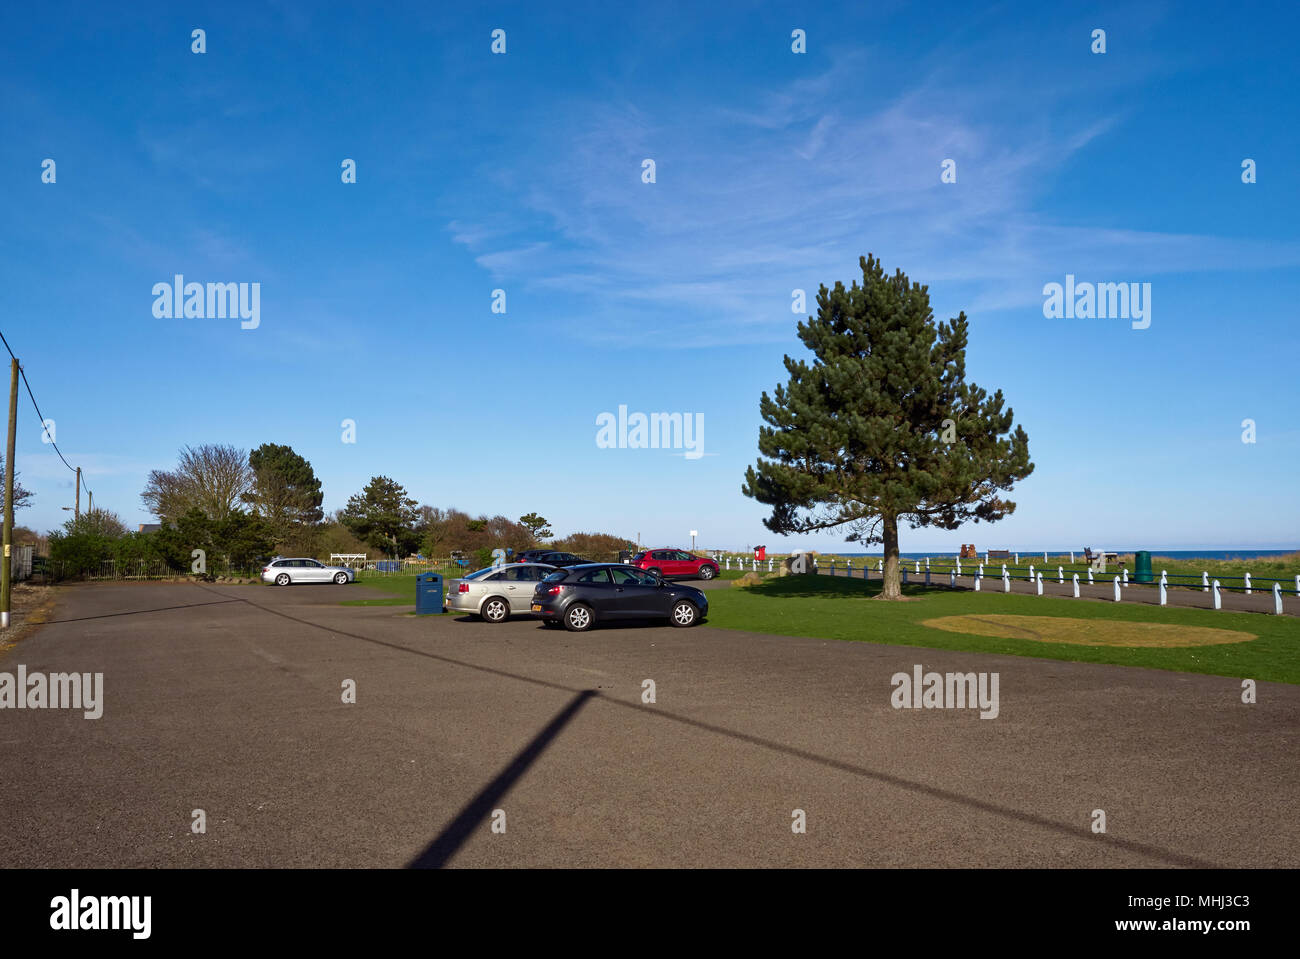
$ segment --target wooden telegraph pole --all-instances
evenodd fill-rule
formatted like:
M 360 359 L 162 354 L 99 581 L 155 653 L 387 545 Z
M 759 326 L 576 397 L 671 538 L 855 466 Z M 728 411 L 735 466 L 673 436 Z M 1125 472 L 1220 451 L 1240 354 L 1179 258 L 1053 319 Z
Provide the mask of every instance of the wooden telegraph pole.
M 81 477 L 81 467 L 76 467 L 76 502 L 75 506 L 74 519 L 79 519 L 80 511 L 80 499 Z
M 9 399 L 9 411 L 4 484 L 3 547 L 3 564 L 0 570 L 0 628 L 8 628 L 10 624 L 12 561 L 12 541 L 15 475 L 15 449 L 19 370 L 19 362 L 15 357 L 11 362 L 11 385 Z

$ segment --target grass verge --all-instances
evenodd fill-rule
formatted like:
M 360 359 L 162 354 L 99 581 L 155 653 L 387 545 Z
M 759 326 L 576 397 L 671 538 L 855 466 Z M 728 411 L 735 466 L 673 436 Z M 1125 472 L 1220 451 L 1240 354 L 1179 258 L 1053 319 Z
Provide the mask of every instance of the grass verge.
M 1166 607 L 996 593 L 979 593 L 912 584 L 902 589 L 911 602 L 886 603 L 872 599 L 880 593 L 880 582 L 813 576 L 771 578 L 754 587 L 719 590 L 710 594 L 709 626 L 771 634 L 1023 656 L 1047 659 L 1132 666 L 1300 684 L 1300 619 L 1284 616 Z M 1152 623 L 1243 631 L 1259 637 L 1252 641 L 1221 645 L 1157 648 L 1039 642 L 1024 638 L 981 636 L 923 626 L 923 620 L 983 613 L 1086 619 L 1102 634 L 1110 624 Z

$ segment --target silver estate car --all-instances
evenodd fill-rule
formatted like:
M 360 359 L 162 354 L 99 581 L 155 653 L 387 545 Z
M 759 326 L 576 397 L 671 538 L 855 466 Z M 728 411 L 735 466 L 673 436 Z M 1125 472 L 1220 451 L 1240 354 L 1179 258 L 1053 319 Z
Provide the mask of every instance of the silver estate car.
M 447 582 L 446 608 L 450 612 L 458 612 L 478 616 L 490 623 L 503 623 L 513 614 L 529 614 L 534 590 L 539 582 L 557 568 L 546 564 L 516 563 L 484 568 Z
M 309 558 L 288 558 L 278 557 L 262 568 L 261 579 L 266 582 L 282 586 L 300 583 L 318 583 L 331 582 L 342 585 L 355 581 L 355 573 L 352 569 L 342 566 L 330 566 Z

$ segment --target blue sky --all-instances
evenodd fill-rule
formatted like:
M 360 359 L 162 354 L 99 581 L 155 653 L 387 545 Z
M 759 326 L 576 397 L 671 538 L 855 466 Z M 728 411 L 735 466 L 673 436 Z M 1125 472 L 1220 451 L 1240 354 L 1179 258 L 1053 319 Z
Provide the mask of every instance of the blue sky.
M 759 394 L 784 381 L 783 353 L 800 354 L 790 291 L 859 278 L 858 257 L 870 251 L 929 287 L 938 320 L 965 310 L 972 323 L 967 375 L 1004 393 L 1028 433 L 1036 472 L 1012 494 L 1020 509 L 997 526 L 902 533 L 904 551 L 981 547 L 1300 547 L 1300 400 L 1297 80 L 1294 5 L 1241 5 L 1191 13 L 1182 5 L 900 4 L 492 4 L 453 14 L 436 5 L 142 4 L 125 9 L 55 3 L 0 13 L 0 168 L 5 209 L 0 266 L 8 306 L 0 320 L 69 461 L 83 467 L 97 502 L 132 523 L 149 521 L 138 499 L 149 469 L 172 467 L 181 445 L 287 443 L 312 461 L 333 510 L 377 473 L 397 478 L 420 502 L 494 514 L 540 511 L 559 533 L 594 529 L 681 545 L 698 528 L 701 546 L 842 546 L 837 534 L 779 539 L 761 526 L 766 510 L 739 493 L 745 467 L 755 460 Z M 1152 326 L 1134 331 L 1124 319 L 1045 319 L 1042 287 L 1069 274 L 1082 281 L 1151 283 Z M 238 319 L 155 319 L 151 287 L 178 274 L 197 282 L 260 282 L 260 327 L 242 331 Z M 596 447 L 596 417 L 619 408 L 703 414 L 705 454 Z M 73 485 L 22 401 L 16 465 L 37 501 L 16 520 L 46 530 L 63 521 Z M 492 29 L 506 30 L 506 55 L 490 53 Z M 1242 159 L 1256 160 L 1258 183 L 1241 183 Z M 207 53 L 191 53 L 192 29 L 206 30 Z M 808 53 L 791 53 L 793 29 L 806 30 Z M 357 183 L 340 182 L 343 159 L 357 161 Z M 43 159 L 57 161 L 57 183 L 41 183 Z M 1091 53 L 1093 29 L 1106 29 L 1106 54 Z M 946 158 L 957 161 L 957 182 L 939 182 Z M 491 312 L 493 289 L 506 290 L 506 314 Z M 356 444 L 342 443 L 342 420 L 356 420 Z M 656 160 L 656 183 L 641 182 L 643 159 Z M 1241 442 L 1245 418 L 1256 420 L 1257 443 Z

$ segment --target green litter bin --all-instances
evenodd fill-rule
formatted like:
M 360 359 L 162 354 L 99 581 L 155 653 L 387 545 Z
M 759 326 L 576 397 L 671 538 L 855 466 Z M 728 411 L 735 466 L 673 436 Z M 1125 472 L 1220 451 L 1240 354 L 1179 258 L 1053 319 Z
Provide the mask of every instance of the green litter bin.
M 1133 581 L 1140 583 L 1149 583 L 1153 582 L 1151 555 L 1150 551 L 1136 551 L 1135 556 Z

